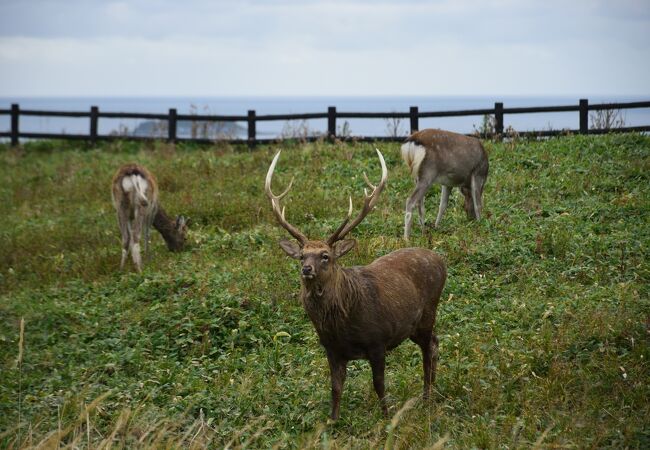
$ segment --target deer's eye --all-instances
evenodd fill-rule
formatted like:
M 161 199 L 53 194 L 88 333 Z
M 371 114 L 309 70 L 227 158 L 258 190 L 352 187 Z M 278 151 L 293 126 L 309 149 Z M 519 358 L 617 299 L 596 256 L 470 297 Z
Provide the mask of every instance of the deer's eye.
M 303 261 L 304 259 L 304 255 L 302 254 L 301 253 L 299 257 L 300 261 Z
M 329 258 L 328 254 L 323 254 L 321 257 L 324 262 L 326 262 L 330 259 Z

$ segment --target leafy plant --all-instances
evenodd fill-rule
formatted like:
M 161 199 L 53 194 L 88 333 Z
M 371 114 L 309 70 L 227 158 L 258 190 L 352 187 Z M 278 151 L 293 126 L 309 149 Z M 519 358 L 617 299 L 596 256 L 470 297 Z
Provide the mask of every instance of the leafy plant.
M 413 186 L 395 143 L 330 143 L 322 141 L 285 147 L 276 175 L 278 186 L 286 186 L 295 175 L 295 186 L 286 199 L 288 219 L 311 236 L 324 235 L 336 228 L 346 213 L 349 194 L 359 209 L 366 171 L 371 180 L 377 176 L 375 145 L 385 154 L 390 183 L 374 212 L 353 232 L 360 245 L 346 257 L 345 265 L 366 264 L 376 257 L 407 245 L 430 247 L 445 257 L 450 272 L 438 313 L 439 370 L 432 402 L 410 401 L 421 393 L 421 364 L 418 346 L 406 342 L 388 355 L 386 378 L 391 420 L 384 420 L 373 393 L 369 365 L 362 361 L 349 366 L 341 421 L 327 424 L 329 393 L 327 361 L 298 299 L 299 270 L 276 246 L 285 233 L 276 224 L 261 184 L 277 145 L 261 146 L 254 152 L 235 146 L 123 142 L 101 143 L 91 150 L 82 142 L 31 141 L 18 149 L 0 146 L 0 400 L 0 447 L 21 448 L 44 446 L 151 448 L 168 447 L 399 448 L 576 447 L 648 448 L 650 352 L 647 334 L 650 288 L 648 215 L 650 211 L 650 137 L 635 133 L 484 143 L 490 158 L 490 173 L 485 192 L 485 218 L 476 223 L 466 220 L 460 195 L 452 196 L 442 228 L 423 234 L 415 231 L 410 244 L 401 240 L 404 200 Z M 162 200 L 170 210 L 192 217 L 188 251 L 168 253 L 160 236 L 153 235 L 152 258 L 142 275 L 118 269 L 120 256 L 119 233 L 110 200 L 110 179 L 115 168 L 128 160 L 144 164 L 158 176 Z M 432 192 L 426 202 L 434 216 L 439 193 Z

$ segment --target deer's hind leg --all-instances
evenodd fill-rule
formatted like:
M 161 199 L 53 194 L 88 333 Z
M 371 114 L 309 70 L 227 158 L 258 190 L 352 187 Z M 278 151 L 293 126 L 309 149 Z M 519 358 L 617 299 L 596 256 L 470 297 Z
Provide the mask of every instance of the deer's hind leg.
M 144 228 L 144 251 L 145 261 L 149 262 L 150 258 L 149 248 L 150 232 L 150 226 L 147 224 Z
M 437 366 L 438 348 L 438 339 L 433 330 L 426 331 L 421 331 L 410 338 L 421 348 L 423 360 L 423 398 L 428 400 L 430 393 L 431 386 L 435 379 L 435 375 Z
M 373 385 L 381 405 L 382 411 L 385 417 L 388 415 L 388 410 L 385 395 L 385 382 L 384 378 L 385 370 L 385 354 L 383 349 L 375 351 L 369 355 L 369 359 L 372 370 L 373 381 Z
M 145 222 L 146 218 L 144 208 L 140 207 L 137 207 L 134 214 L 134 218 L 131 229 L 130 251 L 131 251 L 133 261 L 139 273 L 142 271 L 142 262 L 140 250 L 140 242 L 143 229 L 145 229 L 145 235 L 146 233 L 146 226 Z
M 145 259 L 147 262 L 151 259 L 150 250 L 151 229 L 157 212 L 158 206 L 153 204 L 149 203 L 143 213 L 146 213 L 146 219 L 144 222 L 144 237 L 145 241 L 144 245 Z
M 117 213 L 118 225 L 121 233 L 122 251 L 120 269 L 123 269 L 129 252 L 130 246 L 130 229 L 128 213 L 125 209 L 118 209 Z
M 419 221 L 422 233 L 424 234 L 425 230 L 425 196 L 423 196 L 418 203 Z
M 409 240 L 412 224 L 412 211 L 417 204 L 420 216 L 420 224 L 424 227 L 425 218 L 424 215 L 424 202 L 426 193 L 433 183 L 434 176 L 430 175 L 428 176 L 425 174 L 416 181 L 416 186 L 406 202 L 404 238 Z
M 472 220 L 476 218 L 474 204 L 471 191 L 471 187 L 466 187 L 461 187 L 461 191 L 464 197 L 464 208 L 469 219 Z
M 447 208 L 449 198 L 452 188 L 447 186 L 441 185 L 441 198 L 437 217 L 435 223 L 435 227 L 437 228 Z
M 475 173 L 471 177 L 471 195 L 474 208 L 474 216 L 476 220 L 480 220 L 482 208 L 482 196 L 483 186 L 485 182 L 485 177 L 482 176 Z

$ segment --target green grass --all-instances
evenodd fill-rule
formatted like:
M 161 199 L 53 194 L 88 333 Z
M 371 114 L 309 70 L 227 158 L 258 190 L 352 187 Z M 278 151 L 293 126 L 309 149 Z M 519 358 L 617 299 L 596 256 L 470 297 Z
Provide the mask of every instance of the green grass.
M 605 447 L 649 448 L 650 444 L 649 362 L 650 292 L 650 138 L 638 135 L 611 135 L 598 137 L 574 136 L 537 142 L 485 143 L 490 156 L 490 173 L 484 197 L 484 220 L 468 222 L 456 191 L 440 228 L 423 236 L 416 226 L 411 244 L 434 249 L 447 259 L 449 275 L 438 315 L 440 357 L 433 401 L 406 403 L 421 393 L 421 362 L 418 347 L 407 341 L 387 357 L 386 381 L 393 422 L 382 417 L 372 386 L 368 362 L 350 364 L 338 423 L 328 423 L 329 377 L 325 355 L 299 302 L 299 268 L 276 245 L 287 234 L 275 224 L 262 180 L 277 146 L 262 147 L 251 153 L 242 148 L 128 143 L 103 144 L 93 149 L 71 142 L 35 142 L 18 149 L 0 148 L 0 431 L 0 447 L 30 447 L 49 437 L 50 442 L 94 447 L 229 446 L 233 447 L 418 448 L 444 443 L 450 448 Z M 273 183 L 277 192 L 295 175 L 295 186 L 287 198 L 287 218 L 312 237 L 323 237 L 340 223 L 346 212 L 348 194 L 360 208 L 364 169 L 372 181 L 379 178 L 379 165 L 371 144 L 285 145 Z M 142 274 L 119 270 L 119 233 L 110 200 L 110 179 L 118 165 L 133 160 L 144 164 L 158 176 L 164 208 L 191 217 L 190 249 L 177 255 L 167 251 L 160 235 L 153 234 L 152 258 Z M 352 233 L 360 246 L 343 260 L 344 265 L 364 264 L 402 246 L 403 206 L 413 183 L 400 160 L 398 144 L 379 144 L 389 167 L 389 183 L 376 210 Z M 429 221 L 434 220 L 440 189 L 434 188 L 427 199 Z M 18 363 L 20 318 L 25 319 L 24 352 Z

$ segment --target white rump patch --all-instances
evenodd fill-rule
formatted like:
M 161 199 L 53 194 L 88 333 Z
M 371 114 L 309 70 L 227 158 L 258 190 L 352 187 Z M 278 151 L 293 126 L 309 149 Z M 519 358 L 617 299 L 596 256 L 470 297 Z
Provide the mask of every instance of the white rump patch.
M 125 193 L 129 193 L 135 191 L 140 199 L 147 203 L 149 202 L 145 194 L 148 187 L 148 183 L 145 178 L 139 175 L 135 174 L 133 175 L 127 176 L 122 179 L 122 187 Z
M 402 158 L 409 168 L 412 175 L 414 179 L 418 178 L 419 169 L 422 162 L 426 154 L 426 148 L 413 142 L 406 142 L 401 147 L 401 154 Z
M 143 192 L 147 190 L 148 184 L 146 180 L 139 175 L 135 174 L 127 176 L 122 179 L 122 187 L 125 192 L 130 192 L 135 189 Z

